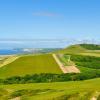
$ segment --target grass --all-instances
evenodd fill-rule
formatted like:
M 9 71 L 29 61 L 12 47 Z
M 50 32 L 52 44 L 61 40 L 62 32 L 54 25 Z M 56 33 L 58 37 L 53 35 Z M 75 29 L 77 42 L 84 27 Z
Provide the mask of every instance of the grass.
M 90 100 L 90 98 L 96 95 L 97 97 L 98 93 L 100 96 L 100 78 L 95 79 L 83 81 L 67 82 L 43 83 L 39 83 L 23 84 L 3 85 L 0 85 L 0 100 L 3 100 L 8 97 L 12 99 L 13 98 L 19 97 L 19 95 L 22 100 Z M 58 74 L 62 73 L 58 65 L 55 61 L 51 54 L 46 54 L 44 55 L 34 55 L 36 56 L 29 55 L 23 56 L 19 58 L 13 62 L 4 66 L 5 67 L 0 68 L 0 78 L 4 78 L 14 76 L 20 76 L 28 74 L 33 74 L 38 73 L 36 74 L 43 73 L 53 73 Z M 57 54 L 69 54 L 67 55 L 73 54 L 80 55 L 80 54 L 86 56 L 86 55 L 91 56 L 96 56 L 100 57 L 100 50 L 89 50 L 80 46 L 80 45 L 71 46 L 62 50 L 55 52 Z M 100 69 L 91 68 L 81 65 L 82 66 L 77 66 L 81 71 L 82 72 L 84 73 L 96 70 L 100 70 Z M 68 62 L 68 56 L 67 57 L 63 56 L 60 60 L 65 64 L 66 64 L 66 59 Z M 85 62 L 81 62 L 79 63 L 83 63 Z M 91 61 L 89 64 L 90 65 Z M 75 60 L 74 62 L 76 62 Z M 7 98 L 6 100 L 8 100 Z M 94 63 L 94 60 L 93 61 Z
M 73 64 L 73 63 L 70 59 L 70 55 L 58 54 L 57 55 L 57 56 L 61 62 L 64 66 L 72 66 Z
M 94 52 L 90 51 L 90 52 L 83 53 L 79 53 L 79 55 L 80 55 L 93 56 L 100 57 L 100 51 L 98 52 Z
M 100 63 L 100 57 L 89 56 L 81 55 L 71 55 L 71 59 L 77 66 L 81 71 L 82 72 L 86 71 L 90 71 L 95 70 L 100 71 L 100 65 L 99 67 Z
M 14 76 L 19 75 L 19 76 L 22 75 L 30 74 L 41 73 L 62 73 L 58 65 L 55 61 L 51 54 L 47 54 L 45 55 L 29 56 L 23 56 L 19 58 L 13 62 L 9 64 L 4 66 L 5 67 L 0 68 L 0 78 L 2 78 Z
M 86 52 L 86 49 L 85 49 L 79 45 L 74 45 L 70 46 L 61 50 L 56 51 L 56 53 L 60 53 L 65 54 L 65 53 L 72 54 L 84 52 Z
M 84 55 L 92 56 L 96 56 L 100 57 L 100 50 L 90 50 L 85 48 L 80 45 L 74 45 L 70 46 L 61 50 L 56 51 L 55 53 L 56 53 L 60 54 L 58 53 L 65 54 L 76 54 L 79 55 L 77 54 L 81 55 L 79 54 Z
M 67 82 L 63 82 L 47 83 L 41 83 L 25 84 L 21 84 L 5 85 L 1 85 L 0 88 L 5 90 L 2 90 L 5 92 L 7 90 L 9 91 L 9 95 L 7 92 L 6 97 L 7 95 L 15 97 L 19 95 L 21 95 L 21 98 L 25 98 L 21 100 L 69 100 L 71 99 L 62 99 L 63 98 L 67 98 L 71 97 L 69 98 L 75 98 L 71 100 L 89 100 L 91 99 L 86 99 L 87 98 L 88 98 L 95 95 L 96 94 L 97 96 L 96 92 L 99 93 L 100 91 L 100 78 L 98 78 L 96 79 L 89 80 L 83 81 Z M 82 98 L 84 97 L 85 99 L 79 99 L 77 99 L 81 97 Z M 59 99 L 60 97 L 61 99 Z M 12 94 L 14 95 L 11 95 Z M 85 97 L 86 95 L 86 98 Z M 56 99 L 53 99 L 54 98 Z

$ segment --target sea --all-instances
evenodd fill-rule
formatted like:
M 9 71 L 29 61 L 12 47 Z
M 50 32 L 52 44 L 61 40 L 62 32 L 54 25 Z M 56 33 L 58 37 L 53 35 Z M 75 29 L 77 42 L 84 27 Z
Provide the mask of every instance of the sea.
M 11 49 L 0 49 L 0 55 L 9 55 L 18 54 L 22 54 L 25 53 L 21 50 L 19 50 L 15 49 L 17 50 Z

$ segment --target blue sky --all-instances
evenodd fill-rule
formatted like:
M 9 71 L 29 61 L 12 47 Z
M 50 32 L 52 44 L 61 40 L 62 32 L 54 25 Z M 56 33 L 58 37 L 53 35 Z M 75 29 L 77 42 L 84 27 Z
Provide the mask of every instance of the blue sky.
M 99 40 L 100 38 L 100 0 L 0 0 L 0 39 L 64 39 L 68 38 L 79 39 L 95 39 Z

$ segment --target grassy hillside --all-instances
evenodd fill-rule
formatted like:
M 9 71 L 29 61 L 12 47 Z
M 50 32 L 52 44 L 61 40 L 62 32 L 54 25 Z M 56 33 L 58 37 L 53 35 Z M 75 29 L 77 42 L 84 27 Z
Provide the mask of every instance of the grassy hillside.
M 18 97 L 22 99 L 20 100 L 89 100 L 94 97 L 98 97 L 99 99 L 100 91 L 100 80 L 99 78 L 97 79 L 90 80 L 84 81 L 68 82 L 61 82 L 57 83 L 59 82 L 53 83 L 40 83 L 28 84 L 24 84 L 2 85 L 0 87 L 1 92 L 0 93 L 0 98 L 1 98 L 0 100 L 4 100 L 4 98 L 14 98 Z
M 79 45 L 74 45 L 70 46 L 61 50 L 60 50 L 55 53 L 72 53 L 70 54 L 75 53 L 86 52 L 86 49 L 83 48 Z
M 26 56 L 22 56 L 13 62 L 4 66 L 0 68 L 0 78 L 10 77 L 13 76 L 24 75 L 29 74 L 33 74 L 38 73 L 36 74 L 43 73 L 56 73 L 54 74 L 58 73 L 56 74 L 62 73 L 62 72 L 58 65 L 55 61 L 51 54 L 46 54 L 42 55 L 31 56 L 31 55 Z M 96 56 L 100 56 L 100 52 L 98 50 L 98 52 L 94 50 L 89 50 L 83 47 L 81 43 L 80 45 L 73 45 L 69 47 L 62 50 L 55 52 L 58 53 L 70 54 L 81 55 L 79 54 L 83 55 Z M 86 68 L 84 69 L 87 69 L 88 69 L 88 71 L 91 66 L 91 62 L 85 62 L 87 63 L 84 62 L 85 65 L 88 63 L 89 66 Z M 88 45 L 88 47 L 92 47 L 92 45 Z M 92 61 L 92 64 L 94 64 L 96 63 Z M 97 63 L 95 67 L 100 65 L 98 64 L 97 66 Z M 83 70 L 83 68 L 84 66 L 81 66 Z M 95 47 L 93 44 L 93 48 Z M 76 61 L 72 61 L 75 62 L 76 64 Z M 67 61 L 66 58 L 65 60 Z
M 14 61 L 0 68 L 0 78 L 4 78 L 11 77 L 13 78 L 7 78 L 9 79 L 3 82 L 7 83 L 7 81 L 11 82 L 12 80 L 13 85 L 0 85 L 0 100 L 7 100 L 12 99 L 31 100 L 92 100 L 93 97 L 99 98 L 98 100 L 100 100 L 100 82 L 100 78 L 91 80 L 82 81 L 66 82 L 61 82 L 61 80 L 66 81 L 66 78 L 68 78 L 68 81 L 70 80 L 69 78 L 73 79 L 74 81 L 76 77 L 75 76 L 81 80 L 84 78 L 85 79 L 95 78 L 99 77 L 100 73 L 100 51 L 97 46 L 91 45 L 73 45 L 69 47 L 62 50 L 60 50 L 54 53 L 58 53 L 62 56 L 63 53 L 65 57 L 66 58 L 61 59 L 63 63 L 64 62 L 65 62 L 69 60 L 69 59 L 74 63 L 75 63 L 78 68 L 79 68 L 81 72 L 78 77 L 77 74 L 73 75 L 69 77 L 68 74 L 64 75 L 66 74 L 61 75 L 62 72 L 58 65 L 51 54 L 37 55 L 34 56 L 30 55 L 24 55 L 20 57 Z M 51 79 L 52 80 L 51 83 L 35 83 L 34 82 L 35 79 L 37 81 L 38 78 L 38 82 L 50 82 Z M 39 74 L 42 73 L 53 73 L 56 75 L 52 76 L 52 74 Z M 14 80 L 18 81 L 17 79 L 19 79 L 20 84 L 16 84 L 14 83 L 18 83 Z M 59 84 L 57 81 L 55 83 L 54 79 L 57 80 L 59 80 Z M 28 75 L 26 74 L 28 74 L 32 75 L 32 77 Z M 16 76 L 17 77 L 12 77 L 12 76 Z M 46 81 L 44 80 L 42 79 L 46 79 Z M 93 56 L 98 56 L 96 57 Z M 22 76 L 20 77 L 17 76 Z M 32 82 L 33 80 L 33 83 L 30 82 Z M 25 83 L 26 81 L 26 85 Z
M 19 58 L 13 62 L 9 64 L 4 66 L 5 67 L 0 68 L 0 78 L 14 76 L 30 74 L 39 73 L 62 73 L 58 65 L 55 61 L 53 57 L 51 56 L 53 55 L 48 54 L 47 55 L 43 55 L 31 56 L 23 56 Z
M 86 49 L 91 50 L 100 50 L 100 45 L 92 44 L 80 44 L 80 46 Z
M 84 44 L 76 44 L 78 45 L 73 45 L 63 49 L 55 52 L 56 53 L 70 54 L 79 54 L 83 55 L 96 56 L 100 57 L 100 48 L 99 50 L 100 46 L 100 45 Z
M 71 55 L 71 61 L 72 61 L 76 64 L 77 68 L 79 68 L 81 72 L 87 74 L 91 72 L 91 75 L 95 74 L 93 73 L 98 73 L 100 76 L 100 57 L 91 56 L 81 55 Z
M 71 60 L 75 62 L 77 64 L 75 65 L 82 66 L 89 68 L 96 69 L 100 69 L 100 57 L 89 56 L 75 55 L 71 55 Z

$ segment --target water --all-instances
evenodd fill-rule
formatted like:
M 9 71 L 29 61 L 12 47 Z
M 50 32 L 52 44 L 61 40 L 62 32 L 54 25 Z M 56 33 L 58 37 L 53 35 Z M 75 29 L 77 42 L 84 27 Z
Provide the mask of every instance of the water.
M 21 50 L 17 50 L 9 49 L 0 49 L 0 55 L 7 55 L 18 54 L 25 53 Z
M 61 49 L 62 48 L 24 48 L 20 49 L 0 49 L 0 55 L 6 55 L 19 54 L 32 54 L 43 53 L 47 53 Z
M 47 52 L 53 51 L 49 48 L 61 48 L 66 46 L 68 44 L 61 41 L 55 40 L 27 40 L 29 41 L 24 40 L 22 41 L 0 41 L 0 55 L 8 55 L 15 54 L 30 53 L 37 53 L 44 52 L 42 53 Z M 30 49 L 26 51 L 27 50 L 23 50 L 28 48 L 32 48 L 34 49 Z M 42 48 L 40 49 L 35 49 L 37 48 Z M 13 49 L 14 48 L 16 49 Z

